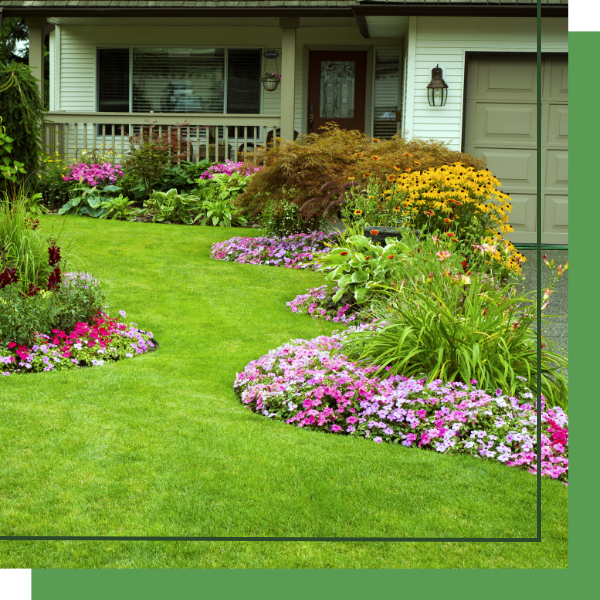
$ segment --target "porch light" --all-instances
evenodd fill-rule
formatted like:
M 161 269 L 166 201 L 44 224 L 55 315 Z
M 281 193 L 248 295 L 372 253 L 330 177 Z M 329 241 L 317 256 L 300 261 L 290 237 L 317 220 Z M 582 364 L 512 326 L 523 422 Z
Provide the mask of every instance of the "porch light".
M 442 78 L 442 70 L 438 65 L 432 69 L 432 79 L 427 88 L 428 101 L 430 106 L 444 106 L 446 103 L 448 90 L 448 86 Z

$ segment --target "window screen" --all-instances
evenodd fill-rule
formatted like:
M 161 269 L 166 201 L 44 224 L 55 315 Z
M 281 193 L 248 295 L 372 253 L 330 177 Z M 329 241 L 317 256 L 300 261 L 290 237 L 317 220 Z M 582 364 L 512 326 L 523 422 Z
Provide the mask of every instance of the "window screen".
M 389 139 L 396 134 L 398 126 L 396 112 L 400 110 L 399 95 L 400 55 L 400 49 L 388 48 L 378 48 L 376 52 L 374 100 L 374 138 Z
M 109 49 L 98 49 L 97 71 L 98 75 L 98 112 L 129 112 L 129 48 L 111 48 Z M 112 134 L 112 125 L 106 125 L 106 134 Z M 118 127 L 115 134 L 121 134 Z
M 139 112 L 224 113 L 225 49 L 175 48 L 133 48 L 133 112 Z

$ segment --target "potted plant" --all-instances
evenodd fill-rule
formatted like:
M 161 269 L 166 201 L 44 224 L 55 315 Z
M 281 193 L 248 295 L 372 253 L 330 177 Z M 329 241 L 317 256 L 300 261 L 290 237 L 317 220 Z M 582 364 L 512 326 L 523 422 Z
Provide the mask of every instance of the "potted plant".
M 263 73 L 260 78 L 261 83 L 262 82 L 264 89 L 268 91 L 272 91 L 276 90 L 281 79 L 280 75 L 273 73 Z

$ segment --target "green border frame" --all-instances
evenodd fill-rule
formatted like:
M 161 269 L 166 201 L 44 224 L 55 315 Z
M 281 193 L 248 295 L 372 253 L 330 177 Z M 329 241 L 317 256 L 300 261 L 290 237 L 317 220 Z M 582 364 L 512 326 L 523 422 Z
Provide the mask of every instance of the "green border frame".
M 134 571 L 34 570 L 33 575 L 33 600 L 78 599 L 173 598 L 250 596 L 290 598 L 349 596 L 358 597 L 391 594 L 395 597 L 412 593 L 428 595 L 439 594 L 452 598 L 474 593 L 489 598 L 506 598 L 507 594 L 525 597 L 530 595 L 556 597 L 578 589 L 595 589 L 592 578 L 597 568 L 597 549 L 593 529 L 586 516 L 598 510 L 592 442 L 595 437 L 593 427 L 598 420 L 598 394 L 594 379 L 597 370 L 595 345 L 599 328 L 593 311 L 598 287 L 593 262 L 597 249 L 592 224 L 600 222 L 600 207 L 590 175 L 598 171 L 598 146 L 600 117 L 596 116 L 600 94 L 600 83 L 590 66 L 600 50 L 600 32 L 569 33 L 571 112 L 572 116 L 570 185 L 571 205 L 571 270 L 569 287 L 571 303 L 571 392 L 570 429 L 575 441 L 571 453 L 575 467 L 571 469 L 571 487 L 569 562 L 569 569 L 535 571 L 517 570 L 489 572 L 471 569 L 424 573 L 420 571 L 329 571 L 323 570 L 289 571 L 232 571 L 226 570 Z M 590 268 L 589 277 L 583 278 L 583 266 Z M 587 381 L 584 373 L 592 374 Z

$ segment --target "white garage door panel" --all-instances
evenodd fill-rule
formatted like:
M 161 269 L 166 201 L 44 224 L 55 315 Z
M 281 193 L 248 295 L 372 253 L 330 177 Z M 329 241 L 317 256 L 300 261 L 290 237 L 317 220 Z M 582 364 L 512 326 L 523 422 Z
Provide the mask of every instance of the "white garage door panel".
M 535 243 L 537 239 L 536 231 L 537 141 L 537 62 L 535 56 L 517 57 L 506 55 L 485 55 L 469 59 L 465 121 L 465 152 L 485 158 L 491 171 L 502 183 L 501 191 L 512 196 L 513 206 L 509 221 L 515 231 L 507 237 L 515 243 Z M 566 56 L 549 56 L 542 59 L 542 188 L 541 192 L 542 210 L 542 243 L 567 244 L 568 237 L 568 65 Z

